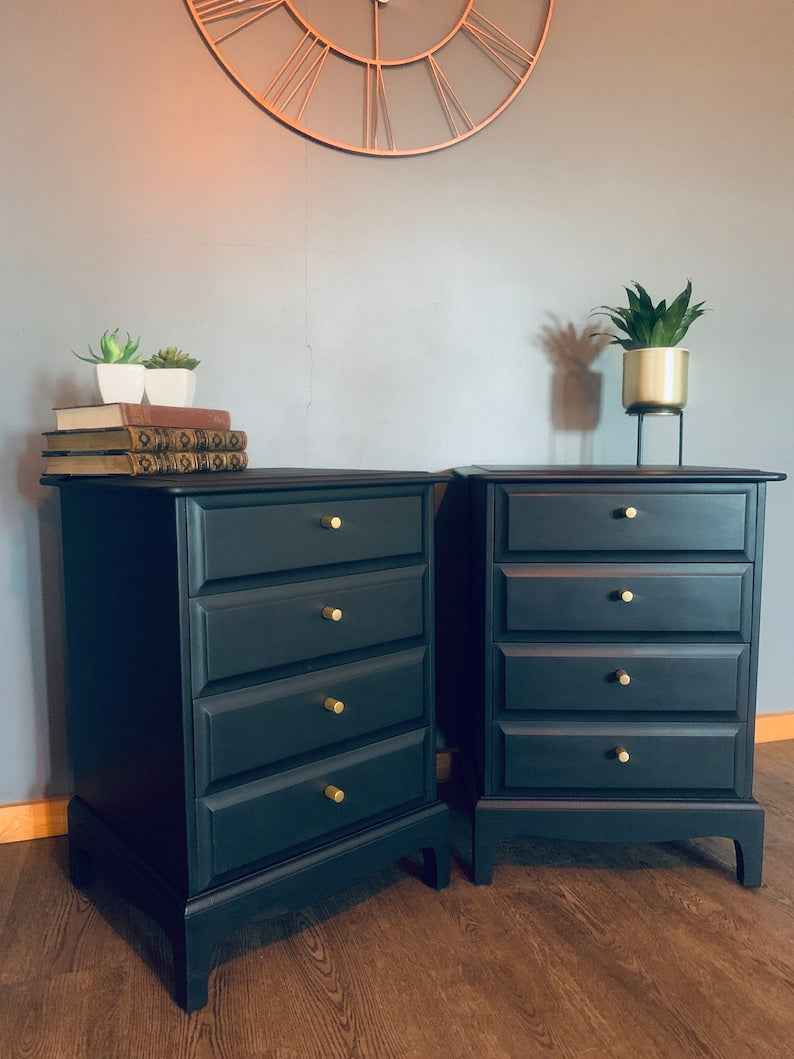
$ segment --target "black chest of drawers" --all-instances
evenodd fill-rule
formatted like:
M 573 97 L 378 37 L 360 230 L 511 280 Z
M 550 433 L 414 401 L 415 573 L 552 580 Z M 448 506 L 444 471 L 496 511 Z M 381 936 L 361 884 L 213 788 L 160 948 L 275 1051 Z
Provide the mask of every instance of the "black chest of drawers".
M 60 488 L 67 657 L 69 738 L 75 793 L 69 807 L 70 867 L 75 884 L 86 885 L 95 866 L 162 926 L 173 947 L 177 1001 L 189 1011 L 204 1006 L 213 948 L 224 936 L 252 920 L 304 905 L 351 885 L 415 850 L 422 850 L 428 883 L 441 888 L 449 879 L 448 808 L 436 800 L 434 730 L 433 488 L 440 476 L 391 472 L 254 471 L 151 479 L 43 479 Z
M 470 520 L 468 626 L 470 748 L 476 772 L 473 872 L 476 883 L 491 882 L 494 849 L 501 839 L 516 834 L 596 841 L 661 841 L 719 834 L 735 840 L 738 879 L 748 888 L 761 884 L 763 810 L 752 798 L 753 741 L 765 483 L 786 476 L 756 471 L 699 468 L 517 467 L 471 467 L 458 470 L 450 495 L 462 514 L 461 492 Z

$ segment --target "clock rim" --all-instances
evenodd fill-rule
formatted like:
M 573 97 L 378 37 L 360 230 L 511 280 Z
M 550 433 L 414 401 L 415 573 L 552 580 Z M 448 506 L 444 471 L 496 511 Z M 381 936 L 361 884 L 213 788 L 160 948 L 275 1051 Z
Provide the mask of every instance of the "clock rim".
M 301 124 L 270 105 L 252 87 L 226 60 L 205 30 L 204 23 L 196 10 L 196 0 L 184 0 L 193 21 L 206 45 L 232 80 L 258 106 L 288 128 L 317 143 L 342 151 L 370 157 L 406 157 L 428 154 L 463 142 L 489 125 L 510 105 L 526 84 L 534 71 L 549 33 L 556 0 L 541 0 L 547 7 L 543 28 L 526 72 L 499 105 L 483 120 L 455 136 L 443 141 L 418 147 L 394 149 L 352 144 L 332 138 Z M 318 31 L 296 10 L 291 0 L 278 0 L 279 5 L 287 8 L 292 18 L 332 52 L 346 60 L 377 70 L 411 65 L 424 60 L 436 53 L 462 31 L 464 22 L 474 7 L 475 0 L 466 0 L 463 12 L 454 27 L 445 37 L 430 48 L 414 56 L 391 60 L 362 56 L 339 47 Z

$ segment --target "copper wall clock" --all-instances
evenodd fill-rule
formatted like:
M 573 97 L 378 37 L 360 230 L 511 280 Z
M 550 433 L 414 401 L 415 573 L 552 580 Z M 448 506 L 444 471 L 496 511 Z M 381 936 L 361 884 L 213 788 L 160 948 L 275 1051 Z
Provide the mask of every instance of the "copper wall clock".
M 359 154 L 386 156 L 418 155 L 442 148 L 468 138 L 494 120 L 517 96 L 533 72 L 549 30 L 555 0 L 399 0 L 184 0 L 198 28 L 222 66 L 251 99 L 284 124 L 318 142 Z

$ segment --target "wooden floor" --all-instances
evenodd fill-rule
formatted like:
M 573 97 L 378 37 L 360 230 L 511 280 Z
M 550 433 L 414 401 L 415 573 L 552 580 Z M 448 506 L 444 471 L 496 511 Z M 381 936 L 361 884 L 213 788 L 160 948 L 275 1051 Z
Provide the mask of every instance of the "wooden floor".
M 794 1055 L 794 741 L 759 745 L 755 794 L 768 810 L 764 885 L 748 892 L 735 883 L 732 842 L 720 839 L 629 848 L 520 840 L 501 846 L 491 887 L 474 887 L 469 880 L 469 833 L 464 816 L 455 814 L 453 883 L 438 894 L 417 879 L 418 863 L 403 861 L 367 884 L 297 913 L 252 926 L 225 943 L 210 980 L 210 1003 L 188 1017 L 170 1000 L 169 952 L 156 927 L 97 885 L 92 904 L 66 881 L 65 838 L 0 845 L 0 1059 L 403 1059 L 531 1059 L 548 1056 L 587 1059 L 789 1058 Z

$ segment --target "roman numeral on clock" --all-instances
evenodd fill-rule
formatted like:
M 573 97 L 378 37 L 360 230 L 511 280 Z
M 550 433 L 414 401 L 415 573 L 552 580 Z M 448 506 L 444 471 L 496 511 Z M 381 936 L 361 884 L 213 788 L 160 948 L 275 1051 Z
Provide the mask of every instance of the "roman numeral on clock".
M 226 32 L 217 37 L 211 38 L 215 44 L 219 44 L 241 30 L 280 7 L 284 5 L 284 0 L 205 0 L 195 4 L 195 11 L 197 16 L 205 26 L 228 19 L 238 20 L 250 13 L 250 17 L 238 22 Z
M 473 6 L 463 22 L 463 27 L 488 57 L 514 81 L 519 82 L 526 77 L 536 57 L 482 14 Z

